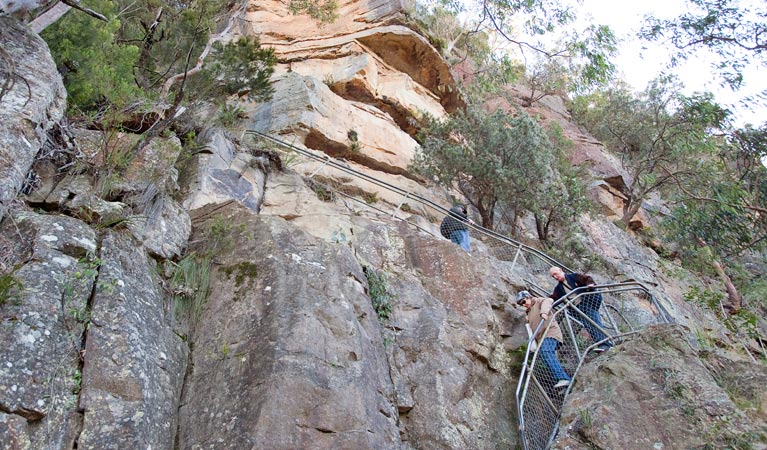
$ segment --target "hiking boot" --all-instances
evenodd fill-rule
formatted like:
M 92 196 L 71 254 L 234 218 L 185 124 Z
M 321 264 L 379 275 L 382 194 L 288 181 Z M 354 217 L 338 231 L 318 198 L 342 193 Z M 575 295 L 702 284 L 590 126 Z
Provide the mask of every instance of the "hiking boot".
M 569 386 L 570 384 L 570 380 L 564 379 L 560 380 L 554 385 L 555 390 L 556 389 L 563 388 Z
M 608 346 L 599 346 L 593 350 L 596 353 L 602 353 L 607 351 L 612 347 Z

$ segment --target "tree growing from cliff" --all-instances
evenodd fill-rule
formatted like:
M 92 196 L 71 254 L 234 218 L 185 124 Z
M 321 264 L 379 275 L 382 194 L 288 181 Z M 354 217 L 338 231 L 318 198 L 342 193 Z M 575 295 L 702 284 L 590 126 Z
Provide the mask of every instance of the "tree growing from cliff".
M 698 262 L 697 266 L 710 266 L 722 281 L 728 294 L 728 303 L 732 310 L 737 311 L 743 306 L 742 298 L 736 285 L 731 279 L 728 268 L 739 255 L 751 252 L 760 252 L 767 248 L 767 169 L 761 162 L 767 155 L 767 125 L 757 129 L 749 125 L 741 129 L 729 131 L 717 158 L 707 162 L 696 178 L 696 182 L 688 187 L 681 185 L 676 198 L 678 203 L 672 214 L 672 218 L 664 224 L 669 237 L 679 243 L 682 251 L 690 260 Z
M 532 211 L 539 240 L 545 245 L 549 244 L 551 232 L 554 228 L 569 229 L 581 214 L 587 211 L 590 206 L 582 180 L 584 176 L 580 168 L 574 167 L 569 159 L 564 153 L 564 149 L 572 147 L 572 142 L 565 138 L 560 127 L 554 122 L 548 132 L 552 147 L 554 159 L 553 167 L 555 176 L 549 182 L 544 185 L 541 195 L 536 196 L 532 206 Z
M 618 156 L 623 167 L 629 175 L 622 192 L 625 196 L 622 220 L 627 227 L 647 196 L 670 186 L 685 186 L 694 183 L 700 161 L 714 154 L 720 142 L 712 132 L 723 126 L 728 114 L 726 110 L 714 103 L 710 94 L 700 94 L 685 96 L 680 93 L 681 85 L 669 76 L 654 80 L 640 95 L 635 95 L 624 86 L 617 86 L 604 91 L 577 98 L 572 105 L 573 117 Z
M 559 61 L 551 59 L 539 59 L 536 63 L 526 68 L 525 75 L 523 79 L 526 86 L 530 90 L 525 99 L 527 103 L 525 106 L 531 106 L 547 96 L 557 95 L 558 96 L 564 96 L 567 92 L 572 90 L 573 79 L 570 70 Z
M 242 37 L 227 43 L 221 42 L 239 12 L 230 10 L 224 0 L 206 0 L 191 2 L 160 2 L 155 0 L 117 1 L 96 0 L 96 7 L 110 18 L 109 26 L 97 25 L 92 18 L 83 14 L 69 14 L 44 31 L 43 37 L 48 41 L 55 59 L 64 73 L 65 82 L 73 100 L 70 105 L 74 110 L 95 111 L 111 106 L 121 109 L 124 105 L 145 103 L 157 105 L 156 111 L 166 118 L 173 118 L 182 106 L 201 100 L 214 101 L 235 93 L 261 100 L 268 99 L 272 91 L 268 81 L 275 61 L 272 49 L 261 49 L 258 39 Z M 165 126 L 155 126 L 152 130 L 159 131 Z M 224 31 L 213 34 L 216 28 Z
M 417 137 L 421 144 L 414 159 L 413 170 L 446 186 L 458 189 L 479 212 L 484 227 L 493 229 L 496 206 L 500 201 L 510 205 L 516 210 L 530 210 L 537 196 L 541 195 L 544 181 L 551 177 L 552 145 L 544 129 L 532 118 L 522 111 L 518 111 L 515 117 L 499 109 L 489 114 L 479 105 L 472 105 L 443 121 L 428 117 L 426 125 Z

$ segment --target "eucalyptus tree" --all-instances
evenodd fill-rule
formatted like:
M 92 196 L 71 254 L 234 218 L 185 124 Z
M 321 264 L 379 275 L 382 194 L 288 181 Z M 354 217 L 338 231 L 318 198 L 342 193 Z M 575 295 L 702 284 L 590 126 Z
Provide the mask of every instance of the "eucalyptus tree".
M 695 183 L 699 163 L 715 154 L 718 148 L 719 141 L 714 132 L 724 126 L 729 112 L 714 102 L 711 94 L 682 95 L 680 91 L 682 86 L 671 77 L 660 77 L 650 83 L 644 91 L 636 95 L 623 85 L 577 98 L 572 105 L 574 118 L 605 144 L 607 148 L 617 155 L 628 176 L 622 192 L 625 196 L 622 220 L 627 227 L 640 208 L 643 201 L 651 194 L 672 186 L 687 186 Z
M 763 1 L 731 0 L 688 0 L 685 12 L 671 19 L 660 19 L 650 16 L 646 17 L 640 36 L 651 41 L 658 41 L 669 44 L 675 51 L 671 63 L 675 64 L 698 55 L 698 50 L 708 49 L 719 57 L 713 65 L 713 69 L 722 75 L 725 82 L 735 89 L 743 82 L 743 69 L 754 63 L 765 65 L 767 61 L 767 4 Z
M 543 193 L 544 181 L 550 177 L 553 158 L 552 145 L 544 129 L 532 118 L 521 110 L 512 115 L 499 109 L 489 113 L 479 105 L 473 104 L 442 121 L 430 117 L 418 136 L 420 144 L 414 159 L 413 170 L 448 187 L 458 189 L 479 212 L 484 227 L 492 229 L 494 225 L 495 209 L 499 202 L 507 203 L 517 210 L 531 210 L 537 197 Z
M 698 172 L 695 182 L 688 185 L 678 184 L 679 190 L 674 198 L 678 204 L 664 225 L 668 235 L 679 244 L 683 253 L 701 266 L 710 266 L 722 281 L 727 291 L 729 306 L 736 311 L 742 307 L 742 297 L 729 274 L 729 264 L 737 257 L 749 252 L 761 253 L 767 246 L 767 169 L 762 162 L 767 156 L 767 125 L 757 128 L 750 125 L 740 129 L 729 130 L 724 137 L 717 158 L 706 161 Z

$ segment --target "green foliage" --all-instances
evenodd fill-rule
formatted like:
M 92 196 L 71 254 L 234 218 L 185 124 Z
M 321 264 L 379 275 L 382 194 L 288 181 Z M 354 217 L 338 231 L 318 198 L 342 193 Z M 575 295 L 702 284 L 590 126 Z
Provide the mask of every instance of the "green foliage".
M 427 177 L 448 186 L 457 188 L 480 213 L 484 227 L 493 228 L 496 203 L 503 201 L 517 209 L 529 209 L 545 184 L 541 182 L 551 177 L 552 145 L 546 133 L 536 121 L 520 110 L 515 117 L 500 110 L 488 113 L 479 105 L 469 105 L 465 111 L 460 111 L 443 121 L 427 118 L 426 125 L 416 137 L 421 145 L 414 158 L 413 169 Z
M 21 282 L 11 273 L 0 275 L 0 306 L 10 301 L 15 301 L 19 299 L 21 292 L 24 288 Z
M 583 181 L 585 175 L 582 169 L 572 165 L 561 149 L 572 147 L 572 143 L 563 136 L 561 128 L 556 123 L 551 126 L 548 134 L 552 143 L 552 150 L 554 157 L 553 169 L 556 175 L 543 188 L 540 194 L 534 200 L 530 208 L 534 215 L 538 237 L 543 242 L 547 242 L 552 228 L 557 227 L 565 230 L 573 227 L 580 215 L 590 209 L 591 204 L 586 195 L 586 191 Z
M 638 95 L 634 95 L 627 87 L 619 85 L 606 90 L 576 98 L 571 105 L 574 118 L 618 155 L 632 182 L 622 192 L 627 198 L 624 204 L 623 222 L 628 226 L 630 221 L 648 195 L 675 186 L 685 187 L 695 183 L 700 171 L 696 168 L 705 158 L 713 156 L 719 148 L 720 141 L 711 131 L 724 125 L 729 112 L 713 102 L 711 94 L 681 95 L 682 86 L 670 77 L 662 77 L 651 82 L 647 89 Z
M 213 42 L 211 31 L 221 27 L 218 22 L 228 17 L 230 4 L 224 0 L 202 0 L 191 2 L 161 2 L 157 0 L 88 0 L 86 5 L 106 15 L 111 20 L 106 25 L 82 13 L 68 14 L 46 30 L 43 34 L 64 77 L 71 109 L 87 112 L 97 112 L 96 118 L 101 122 L 101 114 L 110 109 L 121 111 L 131 110 L 134 115 L 141 115 L 135 105 L 145 105 L 162 101 L 161 108 L 171 108 L 171 118 L 155 126 L 152 132 L 157 135 L 167 128 L 180 105 L 193 106 L 197 100 L 220 101 L 232 94 L 247 95 L 250 100 L 263 101 L 269 98 L 273 91 L 269 81 L 276 60 L 272 49 L 261 49 L 258 39 L 243 37 L 228 43 Z M 209 42 L 212 47 L 200 70 L 193 68 Z
M 604 25 L 590 24 L 582 29 L 576 28 L 577 9 L 570 3 L 557 0 L 490 0 L 481 4 L 484 20 L 490 18 L 491 27 L 499 31 L 502 37 L 518 47 L 527 60 L 531 54 L 561 61 L 568 67 L 573 76 L 574 86 L 582 89 L 603 83 L 612 78 L 615 70 L 610 58 L 616 51 L 616 37 L 610 28 Z M 541 36 L 555 34 L 559 37 L 556 48 L 550 48 L 539 40 Z M 520 26 L 533 39 L 526 41 L 518 40 Z
M 564 96 L 570 90 L 573 82 L 571 73 L 568 67 L 558 60 L 554 59 L 540 59 L 526 69 L 525 83 L 530 90 L 530 95 L 526 98 L 529 107 L 547 96 L 555 95 Z
M 386 276 L 383 272 L 377 272 L 372 268 L 367 266 L 363 266 L 363 270 L 367 278 L 369 287 L 368 292 L 374 309 L 378 317 L 379 321 L 383 322 L 390 318 L 393 308 L 392 302 L 394 298 L 393 293 L 389 290 L 388 283 Z
M 123 106 L 138 98 L 142 98 L 144 94 L 134 81 L 133 69 L 138 60 L 139 49 L 136 45 L 118 42 L 118 32 L 123 24 L 117 17 L 117 3 L 109 0 L 93 0 L 88 2 L 88 6 L 110 18 L 108 24 L 82 13 L 72 12 L 44 30 L 42 36 L 46 41 L 63 77 L 67 89 L 69 109 L 78 110 L 89 110 L 98 109 L 101 104 L 115 104 Z
M 730 332 L 735 334 L 742 333 L 751 338 L 756 339 L 761 339 L 761 333 L 758 327 L 758 319 L 757 314 L 747 308 L 743 308 L 732 314 L 727 313 L 723 310 L 723 306 L 725 298 L 724 294 L 706 289 L 701 290 L 700 288 L 693 286 L 684 295 L 685 300 L 699 305 L 705 307 L 716 314 L 723 324 Z
M 719 157 L 701 164 L 694 183 L 676 196 L 677 204 L 670 219 L 664 222 L 663 230 L 668 238 L 677 241 L 686 264 L 691 265 L 699 270 L 714 258 L 732 262 L 733 258 L 753 252 L 762 252 L 767 246 L 767 170 L 761 161 L 767 153 L 767 127 L 757 129 L 749 126 L 742 129 L 729 131 L 725 140 L 720 148 Z M 749 280 L 740 285 L 748 289 Z
M 590 410 L 586 409 L 579 409 L 577 412 L 578 418 L 581 424 L 585 427 L 591 427 L 593 424 L 593 418 L 592 418 Z
M 194 321 L 197 319 L 207 298 L 209 291 L 210 274 L 211 264 L 211 257 L 192 252 L 188 254 L 177 263 L 170 278 L 170 289 L 174 299 L 180 311 L 190 315 Z
M 170 277 L 169 289 L 178 307 L 179 312 L 187 314 L 194 326 L 198 319 L 209 293 L 210 275 L 213 259 L 218 256 L 231 250 L 234 245 L 233 233 L 236 229 L 227 219 L 220 215 L 215 217 L 207 225 L 207 238 L 201 241 L 176 264 Z M 237 284 L 257 275 L 256 265 L 244 263 L 230 268 L 223 269 L 224 274 L 231 275 L 236 269 L 237 273 L 235 280 Z
M 720 75 L 725 82 L 734 88 L 740 87 L 743 81 L 743 70 L 754 63 L 767 64 L 767 45 L 762 38 L 767 32 L 767 23 L 763 20 L 767 14 L 767 5 L 763 2 L 746 2 L 738 0 L 687 0 L 688 7 L 683 14 L 669 20 L 663 20 L 652 17 L 647 17 L 639 36 L 649 40 L 669 43 L 677 50 L 672 60 L 673 64 L 698 56 L 701 49 L 708 49 L 719 57 L 712 63 L 713 70 Z
M 681 248 L 685 256 L 692 257 L 699 256 L 705 259 L 710 259 L 712 255 L 699 253 L 707 247 L 702 247 L 700 243 L 712 244 L 718 253 L 725 255 L 738 254 L 745 249 L 750 247 L 756 238 L 755 233 L 759 234 L 758 225 L 753 222 L 760 217 L 748 213 L 741 205 L 744 198 L 745 192 L 733 184 L 725 183 L 719 183 L 713 187 L 712 197 L 720 201 L 714 202 L 698 202 L 693 199 L 688 199 L 677 206 L 672 213 L 672 218 L 663 222 L 664 229 L 668 237 L 682 244 Z M 753 244 L 762 247 L 763 243 Z
M 301 14 L 307 14 L 314 19 L 318 21 L 322 24 L 334 22 L 338 17 L 338 4 L 336 0 L 290 0 L 289 7 L 291 13 L 296 15 Z
M 489 37 L 487 33 L 478 29 L 470 23 L 462 23 L 456 10 L 441 2 L 430 3 L 426 2 L 416 2 L 414 13 L 411 18 L 410 25 L 428 38 L 431 44 L 444 56 L 450 61 L 458 61 L 468 57 L 480 64 L 490 58 L 492 53 L 489 43 Z
M 218 42 L 214 43 L 210 61 L 205 66 L 203 73 L 211 83 L 214 83 L 217 87 L 216 91 L 223 95 L 246 94 L 248 99 L 261 102 L 270 100 L 274 91 L 270 82 L 276 60 L 273 48 L 261 48 L 258 38 L 241 36 L 235 41 L 224 43 Z
M 227 103 L 223 103 L 219 109 L 218 113 L 216 117 L 216 122 L 220 125 L 226 128 L 230 128 L 237 124 L 239 120 L 243 118 L 244 112 L 245 112 L 243 108 L 235 104 L 231 105 Z

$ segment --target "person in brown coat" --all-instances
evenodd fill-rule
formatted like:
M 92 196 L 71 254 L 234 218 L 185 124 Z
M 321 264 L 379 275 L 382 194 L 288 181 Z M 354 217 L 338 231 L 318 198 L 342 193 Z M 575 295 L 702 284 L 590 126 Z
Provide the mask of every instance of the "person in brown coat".
M 534 297 L 527 291 L 521 291 L 517 294 L 516 301 L 517 305 L 525 307 L 527 320 L 533 331 L 537 330 L 538 325 L 543 321 L 546 321 L 536 337 L 536 341 L 538 344 L 540 357 L 549 369 L 552 375 L 557 381 L 554 387 L 559 388 L 565 387 L 569 385 L 571 381 L 570 377 L 564 370 L 558 360 L 555 352 L 559 346 L 563 341 L 563 336 L 560 327 L 556 321 L 550 321 L 553 300 L 549 298 Z M 544 337 L 542 332 L 548 325 L 548 329 Z

